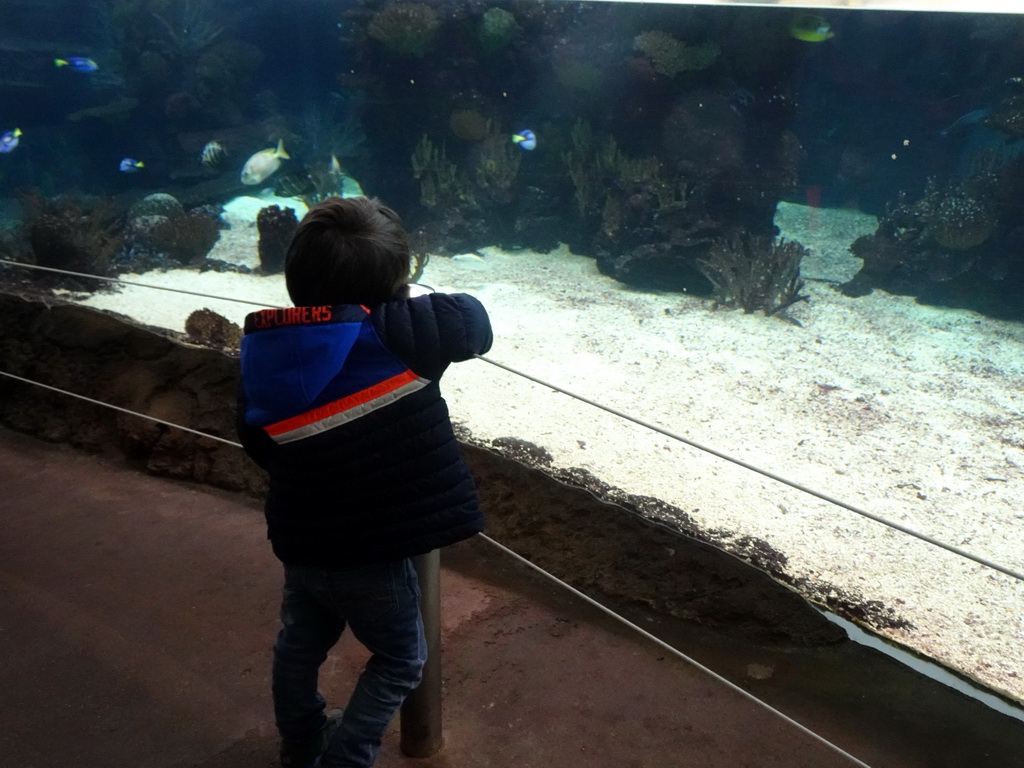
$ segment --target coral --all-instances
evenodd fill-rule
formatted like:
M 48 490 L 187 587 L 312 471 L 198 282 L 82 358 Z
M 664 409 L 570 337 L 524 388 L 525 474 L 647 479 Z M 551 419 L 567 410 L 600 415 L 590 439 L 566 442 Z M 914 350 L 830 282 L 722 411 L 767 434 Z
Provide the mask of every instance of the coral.
M 771 316 L 806 298 L 799 293 L 804 284 L 799 275 L 799 265 L 807 250 L 799 243 L 782 239 L 776 242 L 767 237 L 756 237 L 744 234 L 723 238 L 712 245 L 705 258 L 697 261 L 698 268 L 713 285 L 717 302 L 725 307 L 740 307 L 747 313 L 761 311 L 766 315 Z
M 948 282 L 971 271 L 984 256 L 985 247 L 999 228 L 998 208 L 992 196 L 997 177 L 987 173 L 971 177 L 955 185 L 942 185 L 932 177 L 927 181 L 922 199 L 910 204 L 903 193 L 885 211 L 874 234 L 860 237 L 851 245 L 851 251 L 864 261 L 861 271 L 841 289 L 848 295 L 865 295 L 875 283 L 892 289 L 916 292 L 931 283 Z
M 977 247 L 986 241 L 995 229 L 995 219 L 988 207 L 978 200 L 961 192 L 956 192 L 942 197 L 934 211 L 931 236 L 941 247 L 953 250 L 966 250 Z
M 1012 139 L 1019 139 L 1024 138 L 1024 96 L 1018 95 L 1006 99 L 994 108 L 985 118 L 983 122 L 987 126 L 1004 133 Z
M 714 41 L 691 47 L 659 29 L 638 34 L 634 39 L 634 49 L 638 50 L 650 58 L 654 70 L 669 77 L 673 77 L 682 72 L 707 69 L 716 61 L 722 51 Z
M 429 5 L 418 3 L 400 3 L 384 7 L 374 15 L 369 24 L 368 34 L 393 52 L 422 58 L 432 46 L 440 23 L 436 13 Z
M 260 49 L 249 43 L 230 39 L 219 42 L 200 55 L 195 66 L 195 73 L 198 80 L 200 97 L 205 100 L 227 97 L 237 96 L 239 91 L 247 89 L 252 77 L 264 60 L 264 55 Z
M 449 128 L 457 137 L 466 141 L 474 142 L 481 141 L 492 133 L 490 121 L 476 110 L 472 109 L 461 109 L 453 112 L 449 119 Z
M 168 258 L 183 265 L 191 265 L 201 261 L 212 248 L 219 238 L 218 220 L 198 210 L 169 216 L 163 215 L 135 216 L 131 221 L 132 238 L 134 243 L 154 252 L 162 254 Z
M 687 186 L 683 179 L 666 179 L 661 161 L 655 156 L 634 158 L 621 151 L 613 137 L 606 137 L 600 145 L 596 143 L 589 123 L 577 119 L 570 134 L 571 149 L 562 155 L 575 188 L 575 197 L 580 215 L 585 216 L 592 207 L 601 204 L 601 197 L 612 194 L 627 197 L 638 194 L 651 197 L 661 212 L 685 208 L 687 203 Z M 602 219 L 606 216 L 607 210 L 603 210 Z
M 699 89 L 682 94 L 669 110 L 662 122 L 660 155 L 669 163 L 693 176 L 704 179 L 713 178 L 725 173 L 734 178 L 751 173 L 745 158 L 748 139 L 751 133 L 743 115 L 734 110 L 729 98 L 709 90 Z M 776 154 L 771 144 L 777 133 L 767 130 L 757 139 L 764 147 L 763 161 Z
M 292 208 L 283 208 L 275 205 L 261 209 L 257 216 L 257 226 L 259 234 L 258 249 L 262 273 L 267 274 L 274 274 L 283 272 L 286 253 L 299 222 Z
M 493 54 L 505 48 L 515 38 L 519 31 L 519 27 L 513 14 L 501 8 L 494 7 L 487 10 L 482 16 L 477 29 L 477 35 L 481 48 L 485 54 Z
M 481 188 L 487 190 L 508 190 L 512 185 L 518 173 L 522 156 L 522 152 L 518 150 L 508 141 L 499 136 L 493 136 L 482 143 L 478 157 L 475 172 L 476 183 Z
M 107 273 L 112 259 L 122 246 L 122 237 L 118 221 L 118 209 L 115 201 L 109 198 L 101 198 L 87 202 L 66 195 L 47 201 L 34 192 L 21 194 L 20 199 L 24 212 L 24 229 L 36 263 L 43 266 L 102 275 Z
M 621 217 L 621 206 L 617 198 L 611 196 L 606 199 L 602 215 L 602 221 L 601 225 L 603 233 L 608 237 L 614 240 L 618 235 L 622 224 Z
M 192 312 L 185 321 L 185 330 L 190 340 L 194 343 L 215 348 L 238 349 L 241 343 L 242 332 L 240 327 L 221 315 L 207 308 L 203 308 Z
M 598 171 L 594 165 L 592 156 L 594 144 L 592 129 L 589 122 L 582 119 L 576 119 L 570 134 L 571 149 L 563 154 L 563 158 L 574 186 L 578 212 L 581 217 L 585 215 L 596 197 L 600 181 Z
M 203 3 L 184 0 L 180 3 L 178 15 L 174 18 L 156 13 L 152 14 L 165 33 L 172 54 L 183 59 L 190 59 L 197 56 L 217 39 L 224 31 L 222 27 L 212 22 L 206 17 Z
M 459 174 L 455 165 L 447 160 L 444 147 L 439 148 L 424 134 L 413 152 L 411 160 L 415 179 L 419 180 L 421 185 L 421 203 L 428 208 L 433 208 L 439 205 L 446 205 L 465 199 L 468 195 L 468 186 L 465 181 Z
M 154 216 L 172 217 L 184 214 L 184 209 L 178 200 L 171 195 L 164 193 L 154 193 L 143 198 L 132 205 L 127 212 L 129 221 L 143 217 Z
M 656 157 L 638 158 L 631 158 L 620 151 L 614 138 L 609 136 L 602 145 L 598 153 L 597 158 L 599 169 L 606 175 L 612 176 L 619 184 L 626 186 L 632 186 L 650 180 L 658 174 L 660 169 L 660 162 Z
M 304 134 L 310 143 L 311 154 L 327 157 L 333 155 L 339 158 L 355 157 L 361 154 L 367 136 L 358 114 L 361 104 L 361 98 L 350 93 L 330 92 L 324 100 L 311 102 L 303 113 Z

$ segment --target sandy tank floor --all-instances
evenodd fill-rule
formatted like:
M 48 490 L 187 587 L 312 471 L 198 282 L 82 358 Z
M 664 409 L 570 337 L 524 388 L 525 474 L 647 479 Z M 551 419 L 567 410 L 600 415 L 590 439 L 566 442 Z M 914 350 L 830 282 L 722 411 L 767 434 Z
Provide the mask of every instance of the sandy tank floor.
M 874 218 L 863 214 L 781 205 L 776 221 L 784 235 L 812 249 L 802 267 L 808 299 L 789 310 L 798 323 L 712 308 L 710 302 L 680 294 L 642 294 L 598 273 L 594 260 L 562 249 L 548 254 L 487 249 L 459 258 L 433 257 L 420 281 L 442 291 L 473 293 L 487 305 L 496 332 L 489 358 L 1015 570 L 1024 572 L 1024 326 L 964 311 L 931 307 L 877 291 L 862 298 L 847 298 L 833 288 L 860 268 L 847 249 L 856 236 L 874 231 Z M 784 570 L 810 599 L 825 603 L 832 592 L 882 605 L 893 620 L 871 629 L 1015 699 L 1024 701 L 1024 583 L 516 376 L 482 360 L 452 366 L 443 387 L 454 417 L 482 444 L 510 435 L 545 447 L 555 468 L 580 467 L 623 492 L 656 497 L 681 510 L 724 548 L 739 552 L 746 537 L 759 537 L 784 556 Z M 116 293 L 97 294 L 81 302 L 129 315 L 144 323 L 181 330 L 190 311 L 206 306 L 240 323 L 251 306 L 126 286 Z M 282 277 L 179 271 L 128 276 L 124 279 L 276 305 L 288 304 Z M 256 255 L 256 229 L 237 219 L 210 257 L 253 265 Z

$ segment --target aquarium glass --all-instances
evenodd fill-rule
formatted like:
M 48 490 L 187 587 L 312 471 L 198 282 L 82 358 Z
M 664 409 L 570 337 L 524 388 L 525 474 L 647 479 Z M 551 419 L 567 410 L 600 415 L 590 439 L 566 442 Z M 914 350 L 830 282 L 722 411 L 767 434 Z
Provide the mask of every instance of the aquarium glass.
M 911 625 L 956 647 L 915 647 L 1008 696 L 1024 696 L 1006 655 L 1021 644 L 1020 585 L 977 565 L 879 528 L 863 538 L 847 512 L 824 511 L 793 489 L 765 490 L 764 480 L 683 447 L 680 435 L 1020 570 L 1024 389 L 1024 17 L 1001 3 L 929 3 L 407 2 L 312 0 L 5 0 L 0 6 L 0 257 L 3 289 L 117 312 L 191 342 L 187 320 L 193 310 L 211 309 L 239 326 L 252 305 L 287 305 L 282 265 L 293 230 L 308 207 L 331 197 L 376 196 L 400 214 L 410 235 L 414 279 L 427 290 L 468 291 L 485 301 L 496 329 L 493 359 L 541 381 L 531 382 L 477 360 L 454 368 L 448 390 L 455 419 L 484 444 L 512 438 L 540 447 L 554 468 L 574 467 L 610 486 L 667 502 L 664 523 L 720 533 L 719 542 L 832 608 L 846 595 L 883 606 L 871 628 L 912 645 Z M 932 627 L 911 604 L 945 610 L 947 573 L 979 574 L 999 611 L 989 644 L 960 634 L 970 611 Z M 551 384 L 635 416 L 623 435 L 614 416 L 568 398 L 552 402 Z M 746 533 L 763 537 L 787 557 L 760 561 Z M 853 557 L 859 566 L 832 566 L 832 555 Z

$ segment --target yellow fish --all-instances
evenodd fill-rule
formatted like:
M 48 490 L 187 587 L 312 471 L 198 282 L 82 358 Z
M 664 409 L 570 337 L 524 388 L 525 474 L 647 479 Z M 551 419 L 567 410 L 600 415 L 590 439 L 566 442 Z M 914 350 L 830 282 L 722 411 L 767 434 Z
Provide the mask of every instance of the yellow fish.
M 794 16 L 791 20 L 788 27 L 790 35 L 795 38 L 807 42 L 822 42 L 835 36 L 828 21 L 820 15 L 805 13 L 801 13 Z
M 283 139 L 280 139 L 276 148 L 269 148 L 254 153 L 246 162 L 241 172 L 241 183 L 248 185 L 254 185 L 260 183 L 275 173 L 280 168 L 280 159 L 290 159 L 283 146 Z

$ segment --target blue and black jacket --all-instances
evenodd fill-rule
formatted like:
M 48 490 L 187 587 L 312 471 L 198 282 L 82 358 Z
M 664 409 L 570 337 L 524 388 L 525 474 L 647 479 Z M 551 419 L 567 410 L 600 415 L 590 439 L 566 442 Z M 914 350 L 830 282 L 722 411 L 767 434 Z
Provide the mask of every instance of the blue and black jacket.
M 433 294 L 371 306 L 295 307 L 248 314 L 241 349 L 242 384 L 239 406 L 239 435 L 248 454 L 269 473 L 270 486 L 264 509 L 274 552 L 284 563 L 335 570 L 411 556 L 462 540 L 484 529 L 474 484 L 460 453 L 438 381 L 448 365 L 488 351 L 493 338 L 487 313 L 478 300 L 465 294 Z

